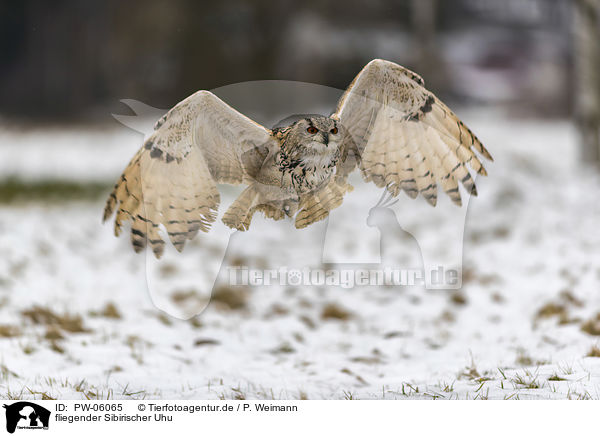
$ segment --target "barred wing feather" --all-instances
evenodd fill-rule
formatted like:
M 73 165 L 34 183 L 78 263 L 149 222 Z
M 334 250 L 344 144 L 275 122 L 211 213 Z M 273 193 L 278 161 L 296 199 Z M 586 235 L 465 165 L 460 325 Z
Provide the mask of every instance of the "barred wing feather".
M 160 257 L 164 250 L 164 242 L 159 231 L 162 224 L 176 249 L 182 250 L 186 241 L 193 238 L 199 230 L 207 232 L 215 219 L 220 200 L 217 183 L 241 184 L 248 183 L 260 168 L 265 153 L 252 153 L 253 150 L 272 146 L 274 141 L 269 131 L 233 109 L 208 91 L 199 91 L 179 103 L 157 122 L 155 129 L 131 161 L 116 184 L 106 204 L 104 215 L 106 221 L 116 210 L 115 235 L 120 234 L 123 221 L 132 220 L 131 239 L 134 249 L 139 252 L 149 244 L 156 256 Z
M 477 153 L 490 160 L 491 156 L 479 140 L 463 122 L 438 98 L 424 87 L 423 79 L 416 74 L 392 62 L 376 59 L 367 64 L 357 76 L 343 95 L 333 116 L 339 120 L 348 132 L 360 159 L 356 160 L 365 180 L 374 182 L 378 187 L 386 187 L 395 197 L 402 190 L 413 199 L 420 193 L 434 207 L 437 201 L 437 185 L 441 186 L 455 204 L 461 205 L 461 198 L 458 186 L 461 182 L 467 191 L 476 195 L 477 191 L 469 168 L 482 175 L 487 174 Z

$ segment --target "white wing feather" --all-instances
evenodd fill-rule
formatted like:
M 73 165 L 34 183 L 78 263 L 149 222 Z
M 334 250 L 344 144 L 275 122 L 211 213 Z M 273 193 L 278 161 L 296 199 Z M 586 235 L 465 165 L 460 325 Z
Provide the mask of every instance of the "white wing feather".
M 340 121 L 352 139 L 356 154 L 360 156 L 359 166 L 366 181 L 373 181 L 378 187 L 386 187 L 395 196 L 403 189 L 412 199 L 420 193 L 432 205 L 436 204 L 438 182 L 456 205 L 462 204 L 457 182 L 462 183 L 469 193 L 477 194 L 468 166 L 480 174 L 487 174 L 474 150 L 492 161 L 491 156 L 478 139 L 452 111 L 432 93 L 426 89 L 422 77 L 392 62 L 376 59 L 367 64 L 354 80 L 343 95 L 333 116 Z
M 140 251 L 149 243 L 158 258 L 164 250 L 164 242 L 159 232 L 160 224 L 165 227 L 171 241 L 180 252 L 183 248 L 186 240 L 193 238 L 199 230 L 207 231 L 215 218 L 220 199 L 216 183 L 238 184 L 249 182 L 262 164 L 258 159 L 265 153 L 250 153 L 254 150 L 272 146 L 277 144 L 268 130 L 233 109 L 208 91 L 199 91 L 178 104 L 156 123 L 155 129 L 129 164 L 115 186 L 106 204 L 103 220 L 107 220 L 116 209 L 115 234 L 119 235 L 123 221 L 132 220 L 131 238 L 135 250 Z

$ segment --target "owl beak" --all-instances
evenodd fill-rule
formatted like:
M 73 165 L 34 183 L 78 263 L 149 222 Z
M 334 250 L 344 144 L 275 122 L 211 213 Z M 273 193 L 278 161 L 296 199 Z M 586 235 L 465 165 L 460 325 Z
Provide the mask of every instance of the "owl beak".
M 328 134 L 324 134 L 322 135 L 323 139 L 323 142 L 326 147 L 328 146 L 329 139 L 329 135 Z

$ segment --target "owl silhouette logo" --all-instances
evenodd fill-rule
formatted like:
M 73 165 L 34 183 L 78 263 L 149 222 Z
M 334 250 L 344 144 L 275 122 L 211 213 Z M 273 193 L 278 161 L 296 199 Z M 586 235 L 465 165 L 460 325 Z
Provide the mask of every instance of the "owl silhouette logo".
M 6 418 L 6 428 L 9 433 L 14 433 L 16 429 L 48 429 L 51 412 L 45 408 L 34 403 L 23 401 L 8 405 L 4 403 L 3 407 L 5 408 Z

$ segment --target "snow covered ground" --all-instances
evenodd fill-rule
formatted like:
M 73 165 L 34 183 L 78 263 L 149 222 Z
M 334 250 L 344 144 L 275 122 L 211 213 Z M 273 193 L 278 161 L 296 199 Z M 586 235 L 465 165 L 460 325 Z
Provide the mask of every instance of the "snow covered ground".
M 496 159 L 488 168 L 490 177 L 478 179 L 479 197 L 470 201 L 464 226 L 459 215 L 436 213 L 422 201 L 404 197 L 392 208 L 402 229 L 384 239 L 403 241 L 402 265 L 421 265 L 419 249 L 424 253 L 449 252 L 463 269 L 463 289 L 453 291 L 427 290 L 421 287 L 359 286 L 347 289 L 335 286 L 230 286 L 227 266 L 246 266 L 262 269 L 304 265 L 321 269 L 323 249 L 366 262 L 377 257 L 378 229 L 363 224 L 378 199 L 376 192 L 359 183 L 335 219 L 335 230 L 325 222 L 299 232 L 288 222 L 274 224 L 256 216 L 251 232 L 233 235 L 219 224 L 212 235 L 199 235 L 181 256 L 170 252 L 159 262 L 132 252 L 127 235 L 115 239 L 110 225 L 100 223 L 103 201 L 20 203 L 0 207 L 0 398 L 19 398 L 310 399 L 529 399 L 600 398 L 600 232 L 596 231 L 600 212 L 598 175 L 583 169 L 578 161 L 575 130 L 568 122 L 499 121 L 482 113 L 464 117 Z M 123 129 L 17 131 L 13 129 L 0 131 L 2 176 L 16 175 L 24 179 L 66 178 L 113 182 L 139 144 L 140 137 Z M 464 245 L 453 251 L 463 226 Z M 234 191 L 224 191 L 224 204 L 230 202 Z M 209 302 L 213 279 L 222 267 Z M 370 236 L 357 237 L 356 228 Z

